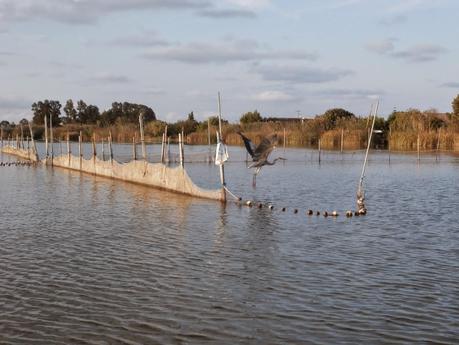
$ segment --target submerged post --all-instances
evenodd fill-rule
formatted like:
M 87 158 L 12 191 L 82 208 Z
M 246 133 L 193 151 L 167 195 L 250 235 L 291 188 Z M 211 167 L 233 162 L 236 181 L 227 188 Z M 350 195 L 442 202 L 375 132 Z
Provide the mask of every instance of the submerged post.
M 388 147 L 389 163 L 390 165 L 391 159 L 391 148 L 392 132 L 392 128 L 390 125 L 389 130 L 389 134 Z
M 165 133 L 163 132 L 161 141 L 161 145 L 160 162 L 163 163 L 164 163 L 164 154 L 165 138 Z
M 92 153 L 94 162 L 95 162 L 97 153 L 96 146 L 96 135 L 97 134 L 93 133 L 92 140 Z
M 101 141 L 101 151 L 102 161 L 105 161 L 105 148 L 104 139 L 102 136 Z
M 319 137 L 318 142 L 318 161 L 320 165 L 321 162 L 321 140 Z
M 67 133 L 67 148 L 68 162 L 70 166 L 71 160 L 71 155 L 70 138 L 68 130 Z
M 112 134 L 110 130 L 109 133 L 109 140 L 108 145 L 109 143 L 109 149 L 110 163 L 113 163 L 113 156 L 112 139 Z
M 135 135 L 132 140 L 132 152 L 134 162 L 136 160 L 137 160 L 136 144 L 136 140 Z
M 28 124 L 31 138 L 33 150 L 34 156 L 36 161 L 40 160 L 37 152 L 36 145 L 34 139 L 32 127 L 31 123 L 29 122 Z
M 79 147 L 78 145 L 79 151 L 79 168 L 81 171 L 82 167 L 82 159 L 83 155 L 82 150 L 82 131 L 80 131 L 79 136 Z
M 167 137 L 167 150 L 166 150 L 167 152 L 166 161 L 169 166 L 170 162 L 170 137 Z
M 48 127 L 47 122 L 47 118 L 46 114 L 44 118 L 45 134 L 45 158 L 47 159 L 49 155 L 48 140 Z
M 164 137 L 164 141 L 163 150 L 164 150 L 162 154 L 163 158 L 163 164 L 166 158 L 166 147 L 168 136 L 168 127 L 166 124 L 165 128 Z
M 21 149 L 24 149 L 24 136 L 23 127 L 21 123 L 20 125 L 20 130 L 21 134 L 20 138 L 21 142 Z
M 211 145 L 211 141 L 210 124 L 210 118 L 208 118 L 207 125 L 208 132 L 207 130 L 208 138 L 208 148 L 209 154 L 208 158 L 208 162 L 210 165 L 212 160 Z
M 51 164 L 53 167 L 54 151 L 53 145 L 54 141 L 53 134 L 53 130 L 52 115 L 50 115 L 50 132 L 51 150 Z
M 180 133 L 178 134 L 179 148 L 180 165 L 182 168 L 184 167 L 183 158 L 182 141 L 183 140 L 182 138 L 182 134 Z
M 139 116 L 140 133 L 140 137 L 142 149 L 142 154 L 143 160 L 147 161 L 146 152 L 145 142 L 144 133 L 144 123 L 143 114 L 142 112 Z

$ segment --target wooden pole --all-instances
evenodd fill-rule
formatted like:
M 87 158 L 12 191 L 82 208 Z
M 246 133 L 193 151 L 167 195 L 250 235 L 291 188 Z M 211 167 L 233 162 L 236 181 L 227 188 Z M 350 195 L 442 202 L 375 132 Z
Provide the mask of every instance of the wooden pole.
M 164 148 L 163 146 L 164 150 L 163 159 L 165 162 L 166 156 L 166 146 L 168 138 L 168 128 L 167 124 L 165 128 L 164 139 Z M 183 138 L 182 139 L 183 141 Z
M 110 162 L 113 163 L 113 159 L 114 155 L 113 155 L 112 138 L 112 134 L 110 130 L 109 132 L 109 139 L 108 137 L 109 150 Z
M 436 161 L 438 161 L 440 147 L 441 141 L 441 126 L 438 131 L 437 145 L 436 150 Z
M 219 127 L 219 131 L 217 134 L 217 143 L 221 143 L 223 139 L 222 136 L 222 127 L 221 120 L 222 115 L 221 106 L 221 99 L 220 92 L 218 92 L 218 109 Z M 225 175 L 224 166 L 224 162 L 221 162 L 221 164 L 219 164 L 220 174 L 220 178 L 223 189 L 224 197 L 226 201 L 226 191 L 225 187 L 226 187 Z
M 70 167 L 71 159 L 71 155 L 70 138 L 68 130 L 67 133 L 67 147 L 68 163 Z
M 165 138 L 165 132 L 163 132 L 162 136 L 161 147 L 160 162 L 164 164 L 164 154 Z
M 93 133 L 92 142 L 92 153 L 94 162 L 95 162 L 97 153 L 96 146 L 96 135 L 97 134 Z
M 391 161 L 391 148 L 392 132 L 392 127 L 389 127 L 389 134 L 388 147 L 389 161 L 389 165 Z
M 24 135 L 23 128 L 22 124 L 20 124 L 21 138 L 21 148 L 24 149 Z
M 182 160 L 182 167 L 184 167 L 184 160 L 185 162 L 184 153 L 184 149 L 185 137 L 183 127 L 182 129 L 182 142 L 181 146 Z
M 101 151 L 102 161 L 105 161 L 105 146 L 104 139 L 102 136 L 101 141 Z
M 167 155 L 166 160 L 167 164 L 170 164 L 170 137 L 167 137 Z
M 136 144 L 136 140 L 135 135 L 132 140 L 132 149 L 133 159 L 134 161 L 137 160 Z
M 321 162 L 321 140 L 319 137 L 318 142 L 318 161 L 320 165 Z
M 183 160 L 182 142 L 182 134 L 180 133 L 178 134 L 179 148 L 180 165 L 183 168 L 184 167 Z
M 62 140 L 59 140 L 60 155 L 63 155 L 63 153 Z
M 341 154 L 343 154 L 344 146 L 344 131 L 343 127 L 341 131 L 341 135 L 340 148 Z
M 140 138 L 142 147 L 142 154 L 143 160 L 147 161 L 146 150 L 144 134 L 144 124 L 143 113 L 139 115 L 140 134 Z
M 45 158 L 47 159 L 49 155 L 48 138 L 48 127 L 47 122 L 47 118 L 46 114 L 44 118 L 45 134 Z
M 2 148 L 3 146 L 3 135 L 4 137 L 3 127 L 0 127 L 0 131 L 1 143 Z
M 365 155 L 364 162 L 362 169 L 361 177 L 360 177 L 357 195 L 359 196 L 363 196 L 363 183 L 365 175 L 366 167 L 368 160 L 369 153 L 371 146 L 371 141 L 373 132 L 378 110 L 379 108 L 379 99 L 376 104 L 372 109 L 374 113 L 373 119 L 370 131 L 369 133 L 367 147 Z
M 211 145 L 211 141 L 210 124 L 210 118 L 208 118 L 208 136 L 208 163 L 211 164 L 212 158 Z
M 28 123 L 31 139 L 32 143 L 33 151 L 36 161 L 40 160 L 39 159 L 39 158 L 36 146 L 34 139 L 32 127 L 31 123 L 30 122 Z
M 79 147 L 78 145 L 79 151 L 79 168 L 81 171 L 82 167 L 82 160 L 83 156 L 82 147 L 82 131 L 80 131 L 79 136 Z
M 51 151 L 51 165 L 53 166 L 54 153 L 54 149 L 53 145 L 54 141 L 53 134 L 53 130 L 52 115 L 50 115 L 50 133 Z

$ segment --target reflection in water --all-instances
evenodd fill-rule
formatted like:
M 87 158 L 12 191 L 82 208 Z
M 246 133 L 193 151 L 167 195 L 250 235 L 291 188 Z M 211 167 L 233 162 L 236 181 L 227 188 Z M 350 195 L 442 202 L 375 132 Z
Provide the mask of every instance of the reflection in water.
M 361 167 L 359 155 L 345 155 L 334 161 L 325 154 L 319 167 L 313 152 L 286 150 L 287 162 L 263 171 L 257 180 L 257 190 L 251 190 L 251 173 L 244 166 L 244 151 L 232 147 L 231 158 L 241 156 L 240 162 L 229 163 L 226 170 L 230 187 L 246 199 L 273 201 L 275 210 L 240 207 L 201 200 L 122 182 L 49 167 L 12 167 L 0 171 L 0 344 L 146 344 L 183 343 L 246 344 L 423 343 L 455 343 L 458 338 L 459 306 L 457 297 L 459 290 L 457 211 L 459 202 L 454 192 L 459 186 L 458 157 L 442 157 L 439 164 L 425 156 L 417 168 L 416 157 L 392 155 L 390 167 L 386 155 L 373 155 L 367 174 L 368 216 L 354 219 L 307 217 L 303 212 L 308 209 L 345 209 L 354 207 L 356 186 Z M 211 165 L 187 164 L 191 176 L 203 186 L 218 187 L 218 171 Z M 293 215 L 293 207 L 301 211 Z

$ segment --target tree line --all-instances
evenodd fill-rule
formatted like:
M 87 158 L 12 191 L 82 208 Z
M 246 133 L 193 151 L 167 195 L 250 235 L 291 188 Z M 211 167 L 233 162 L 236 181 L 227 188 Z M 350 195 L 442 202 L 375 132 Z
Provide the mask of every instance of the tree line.
M 31 108 L 33 115 L 33 123 L 43 126 L 45 117 L 51 118 L 54 125 L 67 124 L 110 126 L 117 122 L 126 123 L 132 123 L 137 122 L 140 114 L 143 114 L 145 122 L 156 120 L 156 115 L 152 109 L 145 105 L 126 102 L 116 102 L 112 103 L 111 108 L 106 110 L 101 113 L 98 107 L 92 104 L 88 104 L 80 99 L 75 106 L 73 100 L 69 98 L 63 108 L 60 102 L 56 100 L 44 100 L 33 103 Z M 61 108 L 64 114 L 62 116 Z

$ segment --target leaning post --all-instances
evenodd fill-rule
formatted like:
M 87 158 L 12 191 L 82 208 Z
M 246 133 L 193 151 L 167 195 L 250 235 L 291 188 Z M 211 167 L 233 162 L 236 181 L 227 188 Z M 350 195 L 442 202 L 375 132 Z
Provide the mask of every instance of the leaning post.
M 96 137 L 95 133 L 93 133 L 92 142 L 92 153 L 94 162 L 95 164 L 97 152 L 96 149 Z
M 31 138 L 33 150 L 36 162 L 37 161 L 39 161 L 39 158 L 36 146 L 34 139 L 32 127 L 31 123 L 29 122 L 28 124 Z

